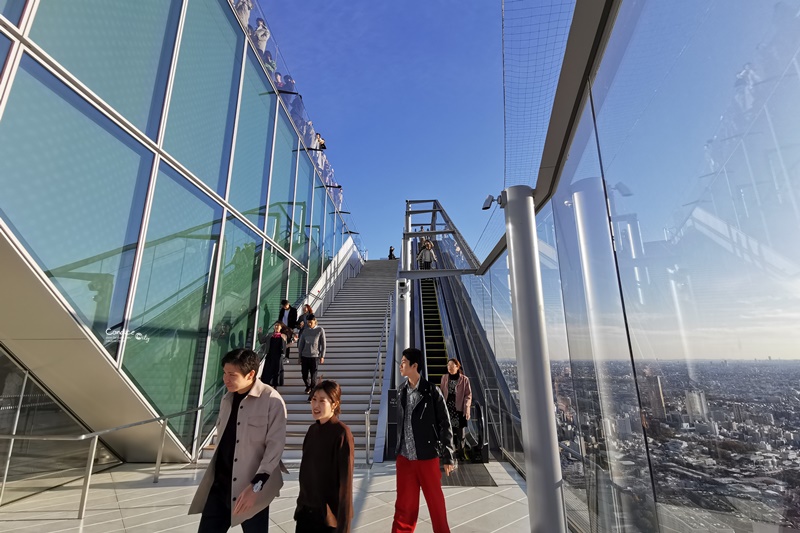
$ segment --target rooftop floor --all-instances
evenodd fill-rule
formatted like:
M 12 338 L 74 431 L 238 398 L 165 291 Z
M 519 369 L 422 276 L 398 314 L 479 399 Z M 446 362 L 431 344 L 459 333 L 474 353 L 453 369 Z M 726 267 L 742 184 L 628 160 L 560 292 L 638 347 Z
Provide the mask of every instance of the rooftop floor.
M 112 470 L 93 475 L 86 515 L 83 521 L 75 519 L 80 498 L 81 482 L 75 482 L 0 508 L 0 531 L 8 533 L 54 533 L 58 532 L 105 533 L 196 532 L 199 517 L 185 514 L 206 465 L 164 465 L 158 485 L 152 482 L 153 465 L 126 464 Z M 493 462 L 487 466 L 498 487 L 444 487 L 450 525 L 453 532 L 510 533 L 529 531 L 525 483 L 508 465 Z M 355 470 L 354 491 L 355 522 L 352 531 L 362 533 L 389 531 L 394 511 L 395 491 L 395 463 L 375 464 L 371 470 L 359 469 Z M 285 479 L 285 484 L 280 496 L 270 506 L 271 532 L 295 532 L 293 516 L 298 488 L 298 470 L 293 470 Z M 432 531 L 426 505 L 421 495 L 420 521 L 416 531 L 427 533 Z

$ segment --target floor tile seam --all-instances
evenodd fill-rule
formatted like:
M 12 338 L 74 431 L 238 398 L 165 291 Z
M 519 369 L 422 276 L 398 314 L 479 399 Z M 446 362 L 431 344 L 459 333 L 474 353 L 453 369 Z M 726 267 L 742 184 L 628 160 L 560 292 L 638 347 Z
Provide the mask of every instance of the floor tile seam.
M 63 533 L 68 532 L 74 530 L 81 531 L 87 527 L 91 527 L 101 525 L 118 521 L 122 521 L 121 513 L 117 510 L 119 517 L 112 520 L 106 520 L 101 522 L 90 524 L 85 524 L 84 520 L 80 520 L 79 524 L 75 526 L 71 526 L 64 529 L 60 529 L 53 531 L 47 533 Z M 71 519 L 78 521 L 77 517 L 76 519 Z
M 150 497 L 157 495 L 160 496 L 166 494 L 172 493 L 184 490 L 192 487 L 180 487 L 182 488 L 168 490 L 166 491 L 143 495 L 137 497 L 120 500 L 119 504 Z
M 467 507 L 471 506 L 480 501 L 482 501 L 492 497 L 495 494 L 487 494 L 487 495 L 458 506 L 450 509 L 453 511 L 461 509 L 465 507 Z M 471 488 L 477 489 L 477 487 L 473 487 Z M 514 503 L 513 501 L 510 503 Z
M 55 501 L 61 499 L 66 499 L 76 497 L 72 490 L 68 493 L 45 497 L 42 496 L 53 489 L 50 489 L 45 491 L 7 504 L 9 506 L 22 506 L 29 505 L 35 499 L 37 503 L 43 503 Z M 57 487 L 59 490 L 72 489 L 80 489 L 81 487 L 72 485 L 76 482 L 70 482 L 70 483 Z M 113 489 L 110 489 L 105 488 L 97 490 L 104 490 L 109 491 Z
M 179 515 L 175 515 L 170 518 L 174 518 L 180 516 L 188 516 L 188 510 L 189 504 L 185 505 L 176 505 L 149 511 L 146 512 L 128 516 L 129 517 L 122 516 L 123 527 L 125 527 L 127 532 L 126 517 L 128 520 L 132 519 L 163 511 L 169 509 L 177 509 L 185 507 L 186 508 L 185 512 L 184 512 Z
M 176 515 L 169 518 L 155 520 L 150 522 L 146 522 L 141 524 L 137 524 L 136 527 L 147 526 L 147 525 L 156 524 L 161 521 L 179 517 L 180 516 L 193 516 L 188 514 Z M 106 532 L 104 533 L 112 533 L 125 532 L 128 530 L 124 526 L 124 521 L 123 523 L 123 529 L 118 529 Z M 182 528 L 185 524 L 181 526 Z M 158 531 L 163 531 L 162 529 Z M 144 513 L 147 514 L 149 513 Z
M 141 504 L 143 505 L 123 506 L 119 507 L 120 511 L 125 510 L 139 509 L 144 508 L 153 507 L 153 505 Z M 159 503 L 179 499 L 185 496 L 175 496 L 170 498 L 164 499 L 158 499 Z M 160 506 L 166 508 L 183 505 L 188 506 L 191 504 L 189 503 L 183 503 L 177 504 L 171 504 Z
M 65 500 L 59 503 L 48 505 L 36 505 L 36 501 L 31 500 L 37 496 L 34 496 L 25 500 L 25 507 L 19 508 L 15 508 L 8 512 L 32 512 L 59 507 L 59 506 L 74 503 L 68 500 Z M 78 501 L 74 502 L 75 512 L 77 512 L 77 508 L 79 504 L 79 494 L 72 494 L 68 497 Z M 91 489 L 89 492 L 89 498 L 87 501 L 87 508 L 90 503 L 97 504 L 97 502 L 91 502 Z M 116 499 L 114 499 L 114 504 L 117 504 Z M 105 498 L 109 498 L 112 496 L 105 496 Z M 28 508 L 33 505 L 36 506 L 32 508 Z
M 517 519 L 504 525 L 497 529 L 492 531 L 491 533 L 496 533 L 515 524 L 520 521 L 527 519 L 529 516 L 529 514 L 525 514 L 524 516 Z
M 504 505 L 499 507 L 472 518 L 466 521 L 451 527 L 451 530 L 465 525 L 478 519 L 499 511 L 516 503 L 512 501 Z

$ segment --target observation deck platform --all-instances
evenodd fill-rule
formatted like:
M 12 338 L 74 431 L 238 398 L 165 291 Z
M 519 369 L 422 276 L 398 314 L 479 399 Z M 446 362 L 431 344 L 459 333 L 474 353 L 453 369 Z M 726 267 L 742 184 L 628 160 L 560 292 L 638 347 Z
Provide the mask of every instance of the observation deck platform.
M 159 484 L 153 484 L 153 465 L 128 463 L 92 476 L 91 488 L 85 519 L 76 520 L 82 482 L 77 481 L 4 506 L 0 510 L 0 531 L 7 533 L 163 533 L 196 533 L 200 515 L 187 516 L 188 508 L 206 465 L 205 461 L 195 465 L 170 464 L 162 467 Z M 529 530 L 525 482 L 507 463 L 492 462 L 486 465 L 497 487 L 443 487 L 451 530 L 460 533 L 521 533 Z M 372 469 L 355 469 L 354 498 L 355 516 L 352 531 L 360 533 L 384 533 L 390 529 L 394 512 L 395 492 L 395 463 L 374 464 Z M 293 515 L 298 489 L 298 469 L 291 469 L 281 494 L 270 507 L 270 532 L 295 532 Z M 423 496 L 417 532 L 430 533 L 432 529 Z

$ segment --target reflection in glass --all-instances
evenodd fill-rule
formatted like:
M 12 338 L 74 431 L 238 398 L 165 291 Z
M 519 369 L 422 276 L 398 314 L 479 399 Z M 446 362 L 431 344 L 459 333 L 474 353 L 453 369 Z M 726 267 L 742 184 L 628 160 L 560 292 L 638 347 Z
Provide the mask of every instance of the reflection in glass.
M 285 298 L 285 290 L 288 279 L 288 259 L 272 247 L 267 246 L 265 250 L 261 278 L 261 297 L 259 305 L 259 325 L 266 331 L 270 331 L 271 326 L 279 317 L 280 302 Z
M 163 166 L 158 176 L 152 207 L 123 360 L 123 368 L 161 415 L 175 413 L 197 406 L 206 338 L 208 334 L 211 270 L 219 239 L 222 209 L 169 167 Z M 172 428 L 186 446 L 190 446 L 194 430 L 194 417 L 184 417 L 180 420 L 170 420 Z
M 34 378 L 17 366 L 4 349 L 0 346 L 0 434 L 27 435 L 79 435 L 90 432 L 75 420 L 41 388 Z M 16 440 L 13 444 L 2 503 L 6 504 L 81 478 L 84 472 L 88 453 L 88 441 L 30 441 Z M 119 460 L 110 453 L 103 444 L 98 443 L 95 472 L 119 464 Z M 4 468 L 8 459 L 10 440 L 0 439 L 0 468 Z
M 800 297 L 796 276 L 800 270 L 800 129 L 796 123 L 800 112 L 800 26 L 796 2 L 750 2 L 735 10 L 714 2 L 683 3 L 680 11 L 658 3 L 645 3 L 636 8 L 637 32 L 610 41 L 605 55 L 616 58 L 600 68 L 593 89 L 597 110 L 597 125 L 618 252 L 617 257 L 647 432 L 662 531 L 695 529 L 744 532 L 800 529 L 800 480 L 797 458 L 800 405 L 797 398 Z M 623 3 L 620 17 L 630 17 L 633 7 Z
M 313 287 L 321 276 L 323 245 L 325 219 L 328 209 L 332 209 L 326 190 L 322 185 L 319 180 L 314 179 L 313 207 L 312 220 L 309 232 L 311 242 L 310 249 L 311 256 L 309 262 L 309 287 Z
M 12 42 L 3 35 L 0 35 L 0 72 L 1 72 L 5 63 L 7 54 L 9 50 Z
M 121 326 L 152 161 L 152 154 L 27 56 L 23 56 L 0 126 L 0 214 L 81 318 L 114 356 L 118 345 L 117 332 Z
M 273 167 L 270 179 L 269 206 L 266 230 L 267 235 L 280 245 L 284 250 L 289 251 L 291 235 L 295 179 L 297 169 L 298 147 L 298 138 L 291 123 L 282 108 L 279 114 L 273 160 Z
M 653 531 L 658 527 L 650 477 L 646 443 L 643 432 L 637 386 L 633 376 L 608 218 L 607 204 L 602 181 L 590 107 L 586 105 L 577 129 L 558 189 L 552 202 L 573 386 L 576 394 L 576 411 L 581 423 L 589 520 L 593 528 L 612 531 L 627 523 L 635 531 Z
M 91 90 L 130 120 L 133 124 L 155 140 L 157 135 L 181 7 L 181 2 L 165 2 L 161 0 L 139 0 L 135 2 L 99 2 L 91 0 L 41 0 L 38 5 L 30 37 L 51 56 L 69 70 Z
M 311 212 L 315 178 L 314 168 L 310 160 L 304 155 L 300 156 L 294 207 L 292 242 L 292 256 L 303 264 L 307 265 L 309 252 L 308 251 L 309 230 L 308 225 L 311 221 Z
M 275 118 L 276 96 L 268 93 L 273 90 L 252 50 L 248 50 L 237 130 L 233 167 L 228 198 L 229 202 L 259 228 L 264 228 Z
M 18 25 L 26 2 L 26 0 L 0 0 L 0 14 L 4 16 L 13 23 Z
M 244 35 L 227 3 L 223 0 L 194 0 L 188 3 L 173 87 L 164 142 L 164 148 L 194 174 L 220 195 L 224 195 L 228 172 L 238 88 L 241 73 Z
M 217 287 L 213 318 L 203 397 L 205 402 L 222 388 L 222 370 L 220 364 L 223 356 L 231 350 L 239 348 L 253 348 L 253 341 L 255 333 L 255 318 L 258 295 L 258 282 L 261 271 L 260 261 L 263 240 L 236 218 L 229 217 L 225 228 L 222 246 L 222 260 Z M 219 402 L 211 401 L 212 405 L 204 411 L 202 438 L 214 428 Z
M 328 268 L 335 254 L 334 241 L 336 215 L 330 200 L 327 204 L 331 206 L 326 216 L 326 220 L 324 234 L 325 233 L 323 263 L 323 271 Z
M 291 264 L 290 267 L 290 273 L 288 285 L 287 298 L 293 306 L 298 307 L 304 301 L 307 291 L 306 283 L 307 281 L 307 273 L 295 265 Z

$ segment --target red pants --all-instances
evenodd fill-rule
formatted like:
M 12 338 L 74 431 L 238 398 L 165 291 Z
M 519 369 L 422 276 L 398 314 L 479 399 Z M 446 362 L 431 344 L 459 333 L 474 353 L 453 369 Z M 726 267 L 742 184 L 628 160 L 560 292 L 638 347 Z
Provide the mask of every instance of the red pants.
M 445 501 L 441 486 L 441 473 L 439 467 L 439 459 L 421 460 L 411 461 L 402 456 L 397 456 L 396 467 L 397 493 L 392 533 L 410 533 L 414 532 L 419 512 L 419 497 L 421 488 L 427 503 L 434 533 L 450 533 L 446 513 Z

